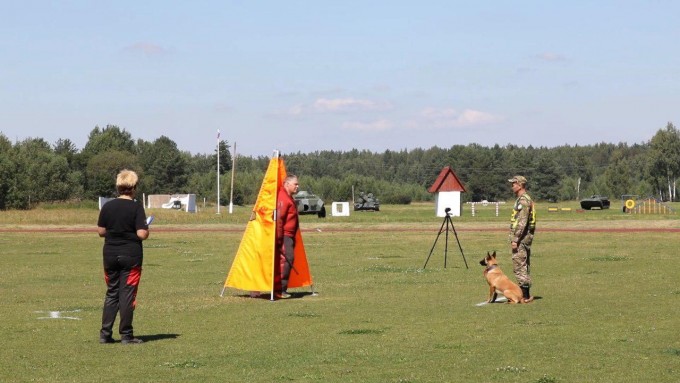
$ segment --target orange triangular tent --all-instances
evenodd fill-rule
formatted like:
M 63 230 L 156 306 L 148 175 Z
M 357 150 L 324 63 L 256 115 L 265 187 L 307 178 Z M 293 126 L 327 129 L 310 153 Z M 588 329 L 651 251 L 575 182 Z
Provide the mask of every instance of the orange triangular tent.
M 275 267 L 279 267 L 279 263 L 275 261 L 277 255 L 275 247 L 276 233 L 276 226 L 275 221 L 277 194 L 282 183 L 286 176 L 286 171 L 283 159 L 281 159 L 276 151 L 270 162 L 249 221 L 224 285 L 222 292 L 228 287 L 249 291 L 270 291 L 273 299 Z M 297 230 L 295 242 L 295 255 L 288 286 L 290 288 L 312 286 L 312 280 L 309 268 L 300 230 Z

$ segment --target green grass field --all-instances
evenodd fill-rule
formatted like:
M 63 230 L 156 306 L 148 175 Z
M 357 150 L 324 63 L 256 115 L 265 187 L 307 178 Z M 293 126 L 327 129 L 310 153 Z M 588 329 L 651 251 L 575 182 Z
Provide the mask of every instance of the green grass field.
M 479 261 L 487 251 L 497 250 L 504 273 L 512 276 L 507 239 L 510 206 L 501 206 L 498 218 L 493 207 L 481 208 L 473 218 L 465 205 L 463 217 L 453 219 L 469 270 L 453 237 L 449 238 L 447 265 L 444 269 L 444 235 L 440 238 L 424 271 L 422 268 L 442 222 L 431 204 L 384 206 L 380 212 L 353 212 L 350 217 L 302 217 L 303 237 L 318 296 L 311 296 L 308 289 L 299 289 L 293 299 L 274 302 L 246 297 L 245 292 L 229 289 L 219 296 L 249 216 L 248 207 L 238 207 L 233 215 L 204 208 L 198 215 L 174 211 L 148 211 L 156 216 L 150 239 L 145 242 L 145 261 L 135 320 L 135 334 L 147 341 L 143 345 L 98 344 L 98 333 L 105 287 L 101 262 L 102 241 L 94 231 L 98 210 L 41 208 L 23 212 L 0 212 L 0 293 L 2 297 L 0 376 L 1 382 L 89 382 L 120 381 L 177 382 L 680 382 L 680 284 L 680 215 L 626 215 L 613 205 L 611 210 L 579 212 L 574 211 L 550 213 L 547 205 L 539 205 L 539 223 L 532 256 L 535 302 L 527 305 L 492 304 L 478 307 L 488 292 Z

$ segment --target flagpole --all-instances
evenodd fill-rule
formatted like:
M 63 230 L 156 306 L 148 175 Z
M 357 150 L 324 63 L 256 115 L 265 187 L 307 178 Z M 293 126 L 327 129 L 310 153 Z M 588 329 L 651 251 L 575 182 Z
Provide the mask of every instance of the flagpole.
M 234 178 L 235 172 L 236 166 L 235 168 L 236 156 L 236 142 L 234 142 L 233 147 L 232 167 L 231 174 L 231 184 L 230 195 L 229 210 L 229 214 L 233 214 L 233 198 Z
M 272 248 L 273 264 L 271 277 L 272 279 L 272 283 L 270 296 L 270 300 L 273 301 L 275 300 L 275 293 L 274 289 L 275 287 L 276 269 L 278 265 L 276 257 L 276 240 L 274 240 L 272 244 Z M 277 183 L 275 187 L 275 193 L 278 193 L 282 180 L 279 179 L 279 169 L 280 163 L 281 162 L 277 161 L 277 168 L 276 179 Z M 276 205 L 273 211 L 273 222 L 275 223 L 274 227 L 276 227 L 276 223 L 278 218 L 277 211 L 278 203 L 276 203 L 278 198 L 278 194 L 275 194 L 274 201 Z M 274 149 L 272 159 L 279 159 L 279 151 Z
M 216 214 L 220 215 L 220 144 L 220 131 L 218 128 L 217 133 L 217 170 L 216 174 L 217 184 L 217 212 Z

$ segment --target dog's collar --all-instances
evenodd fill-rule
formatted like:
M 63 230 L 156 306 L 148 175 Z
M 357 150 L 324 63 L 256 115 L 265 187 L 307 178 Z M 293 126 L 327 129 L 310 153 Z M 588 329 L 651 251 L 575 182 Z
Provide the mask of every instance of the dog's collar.
M 491 266 L 487 266 L 485 271 L 489 272 L 490 271 L 498 267 L 498 265 L 489 265 Z

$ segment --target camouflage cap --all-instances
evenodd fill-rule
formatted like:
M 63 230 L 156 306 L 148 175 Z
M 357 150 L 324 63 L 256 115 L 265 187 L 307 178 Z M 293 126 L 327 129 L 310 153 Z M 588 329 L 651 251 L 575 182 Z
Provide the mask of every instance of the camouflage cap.
M 527 184 L 527 180 L 524 176 L 516 175 L 517 176 L 513 176 L 510 180 L 509 178 L 508 182 L 514 183 L 516 182 L 522 185 L 526 185 Z

